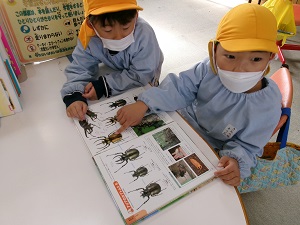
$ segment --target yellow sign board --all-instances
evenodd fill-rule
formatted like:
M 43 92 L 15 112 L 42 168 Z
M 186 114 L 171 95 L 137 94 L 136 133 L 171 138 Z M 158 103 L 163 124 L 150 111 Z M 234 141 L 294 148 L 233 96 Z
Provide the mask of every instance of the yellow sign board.
M 1 0 L 1 11 L 6 29 L 7 29 L 18 55 L 21 63 L 26 63 L 42 61 L 59 57 L 71 54 L 75 47 L 77 42 L 77 38 L 81 24 L 84 19 L 84 13 L 82 0 Z

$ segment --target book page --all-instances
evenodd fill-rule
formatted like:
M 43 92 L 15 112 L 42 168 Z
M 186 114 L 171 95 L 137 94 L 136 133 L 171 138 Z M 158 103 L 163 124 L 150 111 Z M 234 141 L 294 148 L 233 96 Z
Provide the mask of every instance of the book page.
M 196 146 L 175 122 L 171 122 L 146 134 L 125 143 L 121 143 L 114 147 L 103 151 L 96 155 L 94 159 L 104 180 L 120 211 L 127 224 L 135 222 L 163 207 L 201 185 L 214 177 L 215 168 Z
M 172 118 L 168 113 L 151 114 L 147 114 L 139 125 L 129 128 L 120 135 L 113 134 L 120 126 L 115 117 L 116 113 L 120 107 L 135 102 L 139 94 L 145 90 L 142 86 L 125 93 L 97 103 L 90 105 L 85 121 L 80 121 L 74 119 L 76 125 L 94 159 L 95 163 L 99 170 L 126 224 L 131 224 L 141 220 L 154 213 L 179 198 L 189 193 L 214 178 L 215 167 L 205 156 L 178 124 Z M 203 149 L 208 147 L 205 143 Z
M 76 125 L 91 153 L 94 156 L 100 153 L 105 150 L 109 149 L 113 147 L 117 144 L 121 144 L 129 141 L 163 125 L 171 122 L 174 120 L 166 113 L 154 114 L 146 115 L 141 123 L 137 126 L 129 128 L 120 135 L 114 135 L 115 131 L 120 128 L 120 125 L 115 118 L 117 110 L 121 107 L 128 104 L 134 103 L 136 98 L 141 92 L 145 90 L 142 86 L 141 88 L 134 89 L 123 94 L 119 98 L 119 96 L 112 97 L 106 100 L 89 106 L 89 110 L 86 116 L 86 121 L 79 121 L 76 119 L 74 119 Z
M 74 119 L 76 126 L 88 147 L 99 170 L 126 224 L 130 224 L 139 221 L 152 214 L 179 198 L 189 193 L 214 178 L 214 173 L 216 169 L 203 153 L 204 148 L 211 150 L 210 147 L 203 142 L 203 150 L 199 149 L 178 124 L 172 118 L 168 113 L 151 114 L 147 114 L 139 125 L 130 128 L 118 135 L 113 133 L 121 126 L 115 119 L 116 111 L 124 105 L 134 103 L 138 95 L 146 89 L 141 87 L 129 91 L 123 94 L 90 105 L 85 121 L 80 121 Z

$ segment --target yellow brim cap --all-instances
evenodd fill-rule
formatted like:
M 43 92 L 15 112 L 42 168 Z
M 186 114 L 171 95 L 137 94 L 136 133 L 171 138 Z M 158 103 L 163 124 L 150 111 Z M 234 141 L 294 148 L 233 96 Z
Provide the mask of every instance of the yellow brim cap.
M 83 46 L 84 49 L 86 49 L 91 37 L 96 35 L 95 34 L 94 30 L 86 23 L 88 23 L 87 18 L 89 15 L 98 15 L 107 13 L 111 13 L 120 11 L 136 9 L 137 10 L 142 10 L 144 9 L 139 6 L 138 7 L 136 0 L 85 0 L 83 1 L 85 14 L 85 19 L 82 24 L 79 33 L 78 38 Z
M 245 3 L 237 6 L 230 10 L 223 18 L 219 24 L 217 32 L 216 40 L 220 43 L 225 50 L 234 52 L 249 51 L 266 51 L 276 53 L 278 52 L 278 48 L 276 44 L 277 30 L 277 22 L 275 17 L 270 10 L 261 5 Z

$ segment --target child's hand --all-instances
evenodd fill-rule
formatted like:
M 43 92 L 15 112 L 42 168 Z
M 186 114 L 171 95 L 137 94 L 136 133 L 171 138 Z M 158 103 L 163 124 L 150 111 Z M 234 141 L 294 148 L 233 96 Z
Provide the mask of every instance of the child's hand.
M 85 115 L 88 107 L 86 103 L 82 101 L 75 101 L 67 107 L 66 112 L 68 117 L 73 118 L 78 118 L 80 121 L 85 119 Z
M 121 126 L 115 133 L 120 133 L 127 129 L 129 126 L 133 126 L 139 124 L 144 116 L 148 109 L 148 107 L 145 103 L 141 101 L 137 101 L 137 102 L 123 107 L 117 111 L 117 119 Z
M 89 100 L 98 100 L 97 96 L 96 91 L 92 83 L 91 82 L 89 83 L 85 86 L 84 94 L 82 94 L 83 97 Z
M 238 164 L 238 162 L 234 159 L 227 156 L 223 156 L 220 160 L 218 166 L 223 167 L 225 168 L 219 170 L 214 173 L 216 177 L 218 177 L 223 180 L 223 182 L 229 185 L 235 186 L 239 186 L 240 182 L 240 172 Z

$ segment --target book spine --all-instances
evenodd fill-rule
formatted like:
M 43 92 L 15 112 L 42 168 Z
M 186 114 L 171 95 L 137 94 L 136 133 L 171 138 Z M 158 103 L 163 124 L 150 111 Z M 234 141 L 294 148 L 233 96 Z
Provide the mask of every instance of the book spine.
M 0 54 L 8 72 L 9 72 L 10 76 L 11 79 L 18 94 L 19 96 L 21 93 L 21 91 L 19 83 L 15 73 L 11 64 L 11 62 L 8 54 L 6 50 L 4 45 L 3 44 L 2 39 L 3 33 L 0 32 Z
M 2 79 L 0 79 L 0 117 L 8 116 L 14 114 L 14 112 L 11 99 L 10 99 L 6 88 L 4 83 Z
M 11 80 L 9 73 L 1 56 L 0 57 L 0 77 L 3 81 L 8 93 L 9 97 L 10 98 L 15 112 L 20 112 L 22 111 L 22 107 L 17 93 Z
M 4 30 L 0 23 L 0 34 L 2 43 L 8 55 L 10 63 L 14 71 L 14 72 L 17 76 L 21 75 L 20 63 L 18 63 L 18 61 L 15 53 L 14 52 L 11 44 L 9 44 L 9 42 L 4 32 Z
M 7 59 L 6 58 L 5 62 L 4 62 L 8 71 L 13 84 L 14 84 L 14 89 L 15 87 L 17 94 L 18 92 L 18 96 L 20 96 L 21 92 L 21 88 L 19 82 L 13 69 L 11 65 L 9 60 Z

